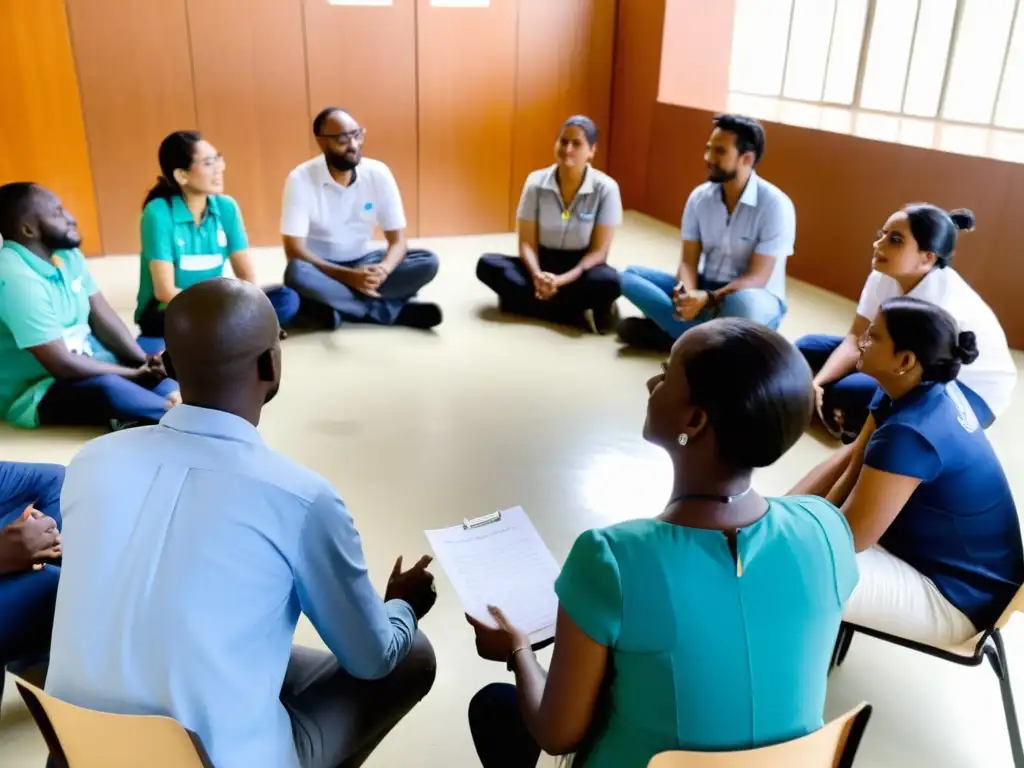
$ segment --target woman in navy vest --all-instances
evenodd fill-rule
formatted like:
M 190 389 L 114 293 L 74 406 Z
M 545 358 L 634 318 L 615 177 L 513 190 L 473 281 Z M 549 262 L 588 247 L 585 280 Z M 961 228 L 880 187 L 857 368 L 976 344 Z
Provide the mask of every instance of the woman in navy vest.
M 881 388 L 870 405 L 868 418 L 856 441 L 814 471 L 798 486 L 801 492 L 823 495 L 842 509 L 853 533 L 861 579 L 843 614 L 848 622 L 937 647 L 956 645 L 992 626 L 1024 581 L 1024 560 L 1018 516 L 1006 476 L 972 406 L 956 381 L 961 368 L 979 357 L 975 333 L 960 330 L 952 315 L 934 304 L 906 296 L 885 301 L 860 344 L 859 370 L 877 380 Z

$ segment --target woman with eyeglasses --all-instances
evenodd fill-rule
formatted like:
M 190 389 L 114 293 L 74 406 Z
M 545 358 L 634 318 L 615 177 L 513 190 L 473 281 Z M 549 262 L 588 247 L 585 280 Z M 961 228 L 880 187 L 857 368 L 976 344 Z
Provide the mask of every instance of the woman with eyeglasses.
M 1010 354 L 1005 334 L 994 312 L 951 265 L 959 231 L 974 231 L 974 215 L 967 209 L 948 211 L 926 203 L 909 204 L 889 217 L 874 244 L 872 271 L 864 286 L 852 325 L 845 337 L 815 334 L 806 336 L 795 342 L 813 369 L 818 412 L 823 424 L 838 437 L 854 438 L 862 428 L 878 383 L 856 368 L 859 357 L 858 342 L 877 315 L 880 304 L 891 297 L 909 296 L 931 302 L 950 312 L 962 328 L 973 332 L 978 339 L 979 359 L 961 374 L 960 386 L 985 429 L 1009 405 L 1016 380 L 1016 369 Z
M 961 367 L 980 361 L 977 335 L 960 329 L 951 314 L 932 303 L 911 297 L 896 297 L 883 302 L 859 344 L 857 368 L 879 385 L 860 436 L 809 474 L 792 493 L 816 494 L 841 507 L 853 534 L 861 580 L 843 613 L 846 621 L 920 643 L 943 647 L 958 645 L 993 625 L 1024 581 L 1024 560 L 1018 516 L 1004 469 L 980 425 L 977 413 L 962 385 Z
M 179 292 L 201 281 L 222 276 L 228 260 L 237 279 L 256 284 L 256 275 L 248 250 L 248 239 L 239 207 L 232 197 L 223 194 L 225 163 L 218 151 L 196 131 L 176 131 L 162 140 L 158 155 L 161 174 L 145 199 L 141 223 L 141 248 L 140 282 L 135 319 L 145 337 L 163 338 L 164 332 L 164 308 Z M 289 288 L 278 286 L 266 291 L 277 312 L 281 327 L 286 327 L 299 309 L 299 296 Z

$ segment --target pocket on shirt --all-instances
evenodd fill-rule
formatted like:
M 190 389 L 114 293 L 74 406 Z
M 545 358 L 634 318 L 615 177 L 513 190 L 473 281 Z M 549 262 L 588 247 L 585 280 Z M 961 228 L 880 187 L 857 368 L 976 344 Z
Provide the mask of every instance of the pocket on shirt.
M 221 254 L 193 254 L 181 256 L 179 266 L 182 271 L 189 272 L 203 272 L 218 269 L 223 266 L 224 258 Z

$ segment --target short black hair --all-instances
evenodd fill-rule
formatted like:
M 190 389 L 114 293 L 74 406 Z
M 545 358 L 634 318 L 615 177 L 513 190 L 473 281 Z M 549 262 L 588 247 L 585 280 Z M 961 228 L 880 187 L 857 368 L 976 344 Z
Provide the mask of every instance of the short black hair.
M 948 212 L 943 209 L 928 203 L 907 204 L 902 210 L 907 216 L 911 232 L 920 250 L 935 253 L 938 268 L 945 268 L 950 264 L 956 247 L 959 231 L 974 231 L 975 219 L 973 212 L 968 209 L 955 209 Z
M 580 129 L 586 138 L 588 143 L 592 146 L 598 142 L 599 136 L 599 132 L 596 123 L 586 115 L 578 114 L 568 118 L 563 125 L 562 131 L 569 127 L 576 127 Z
M 23 220 L 29 215 L 36 194 L 39 188 L 37 184 L 33 182 L 20 181 L 8 183 L 0 186 L 0 236 L 5 240 L 17 240 Z
M 762 125 L 757 121 L 747 116 L 732 114 L 718 114 L 713 119 L 713 125 L 723 131 L 733 133 L 736 137 L 736 146 L 740 155 L 753 151 L 755 157 L 754 166 L 758 164 L 763 156 L 765 149 L 765 133 Z
M 775 331 L 745 318 L 715 319 L 693 330 L 710 335 L 707 341 L 683 360 L 692 404 L 705 412 L 716 439 L 719 457 L 732 467 L 743 470 L 769 466 L 781 457 L 807 429 L 813 412 L 814 400 L 811 371 L 803 355 L 788 341 Z
M 896 352 L 912 351 L 923 370 L 922 381 L 946 383 L 957 378 L 962 365 L 973 363 L 979 355 L 975 334 L 969 331 L 961 331 L 954 317 L 939 306 L 914 298 L 905 296 L 889 299 L 879 307 Z
M 321 136 L 320 132 L 323 124 L 329 116 L 336 112 L 342 112 L 346 114 L 349 114 L 347 110 L 341 107 L 334 106 L 330 106 L 323 109 L 314 117 L 312 125 L 313 133 L 314 136 Z

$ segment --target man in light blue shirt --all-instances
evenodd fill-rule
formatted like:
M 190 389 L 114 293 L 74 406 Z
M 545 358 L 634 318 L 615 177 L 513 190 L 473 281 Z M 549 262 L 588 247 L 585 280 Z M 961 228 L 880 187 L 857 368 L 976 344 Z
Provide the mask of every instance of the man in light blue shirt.
M 416 625 L 436 599 L 428 556 L 404 573 L 398 560 L 383 601 L 370 584 L 359 537 L 348 509 L 327 481 L 266 447 L 256 430 L 262 408 L 278 391 L 281 367 L 278 318 L 261 289 L 238 281 L 216 279 L 187 288 L 170 303 L 165 320 L 168 365 L 179 374 L 183 404 L 169 411 L 158 425 L 110 435 L 87 444 L 69 466 L 62 496 L 63 577 L 58 593 L 46 691 L 73 704 L 108 712 L 170 715 L 199 736 L 217 768 L 328 768 L 360 764 L 394 725 L 430 690 L 435 674 L 434 652 Z M 330 652 L 291 646 L 300 611 L 308 615 Z
M 714 120 L 714 127 L 704 155 L 709 171 L 708 180 L 692 191 L 684 210 L 682 222 L 682 260 L 676 275 L 644 267 L 628 267 L 622 275 L 622 294 L 643 312 L 644 318 L 628 318 L 619 323 L 618 334 L 625 344 L 640 348 L 667 350 L 685 330 L 715 317 L 743 317 L 776 329 L 785 313 L 785 265 L 794 248 L 796 221 L 794 206 L 786 194 L 757 175 L 754 169 L 763 155 L 765 143 L 763 127 L 752 119 L 736 115 L 718 115 Z

